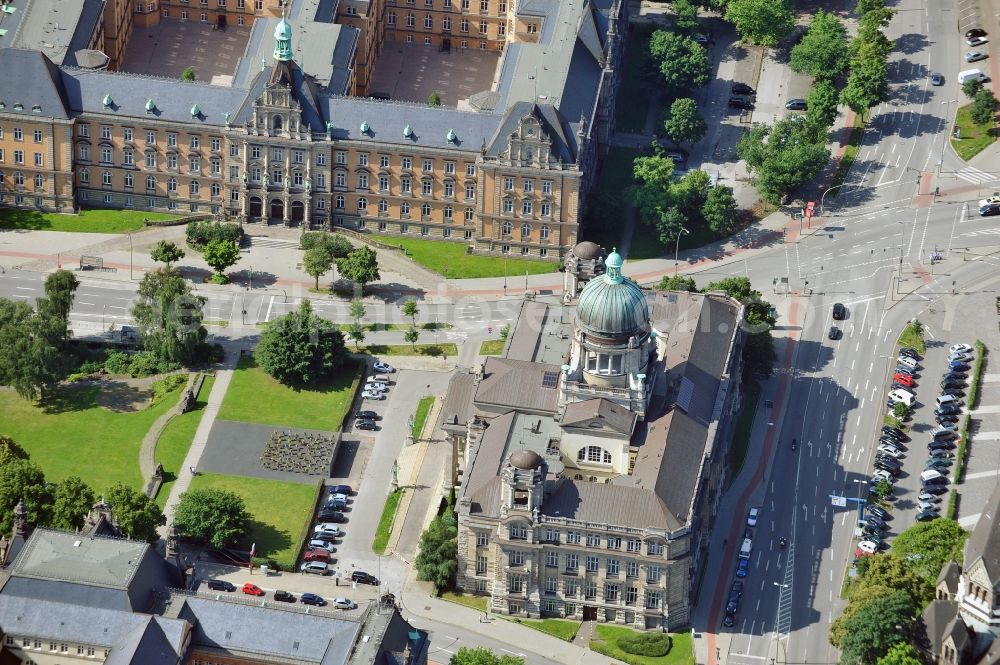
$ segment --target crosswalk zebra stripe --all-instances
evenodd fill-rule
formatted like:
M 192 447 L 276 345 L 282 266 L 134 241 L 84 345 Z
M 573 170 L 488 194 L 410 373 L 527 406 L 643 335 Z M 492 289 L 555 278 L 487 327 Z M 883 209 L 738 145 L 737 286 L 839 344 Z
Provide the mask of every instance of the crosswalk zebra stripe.
M 973 167 L 966 167 L 955 173 L 959 178 L 971 183 L 978 184 L 983 184 L 995 181 L 1000 180 L 996 175 L 984 172 Z

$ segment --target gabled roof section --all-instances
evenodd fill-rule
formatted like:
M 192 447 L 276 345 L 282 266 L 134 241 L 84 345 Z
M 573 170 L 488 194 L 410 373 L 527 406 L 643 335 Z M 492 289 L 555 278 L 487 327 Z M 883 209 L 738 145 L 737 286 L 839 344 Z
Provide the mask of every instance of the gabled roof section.
M 58 67 L 46 56 L 41 51 L 17 48 L 2 48 L 0 52 L 0 72 L 7 73 L 0 77 L 0 103 L 4 103 L 0 113 L 42 118 L 68 119 L 68 103 L 66 94 Z
M 589 428 L 592 422 L 598 422 L 603 426 L 625 435 L 630 435 L 635 425 L 637 418 L 636 414 L 622 406 L 603 398 L 599 398 L 567 404 L 563 414 L 562 425 L 567 427 Z
M 77 113 L 99 114 L 139 119 L 143 117 L 182 122 L 192 127 L 225 126 L 225 113 L 236 114 L 248 91 L 238 88 L 117 72 L 98 71 L 63 67 L 62 77 L 71 110 Z M 114 103 L 109 108 L 104 105 L 105 96 L 110 96 Z M 145 106 L 150 99 L 154 104 L 153 112 L 147 112 Z M 194 117 L 191 112 L 196 104 L 200 113 Z
M 957 592 L 961 573 L 960 565 L 953 559 L 943 565 L 936 583 L 936 587 L 944 586 L 950 596 L 954 597 Z
M 645 490 L 633 486 L 568 480 L 563 479 L 556 490 L 544 500 L 541 511 L 546 516 L 577 520 L 595 524 L 606 524 L 615 526 L 648 529 L 674 530 L 680 525 L 657 497 L 651 495 Z
M 940 654 L 943 641 L 953 627 L 952 622 L 956 619 L 961 622 L 958 612 L 958 601 L 934 599 L 923 611 L 922 617 L 932 654 L 936 656 Z
M 966 570 L 971 569 L 976 562 L 981 560 L 993 587 L 1000 585 L 1000 523 L 998 519 L 1000 511 L 1000 482 L 995 487 L 982 512 L 965 546 L 964 563 Z
M 595 22 L 594 8 L 588 3 L 581 17 L 580 25 L 578 31 L 578 39 L 587 49 L 596 62 L 600 63 L 603 59 L 604 49 L 604 45 Z
M 489 357 L 484 366 L 484 377 L 477 386 L 474 400 L 477 405 L 489 406 L 555 414 L 558 406 L 558 389 L 556 383 L 549 387 L 546 383 L 546 374 L 559 376 L 560 366 L 494 357 Z
M 175 665 L 183 655 L 184 637 L 187 631 L 179 628 L 188 624 L 182 620 L 179 620 L 147 615 L 135 615 L 144 619 L 113 645 L 108 658 L 104 661 L 104 665 Z
M 576 162 L 576 145 L 575 136 L 571 131 L 567 132 L 568 127 L 557 110 L 551 104 L 539 104 L 523 101 L 514 104 L 508 108 L 487 145 L 487 156 L 496 157 L 502 154 L 508 147 L 511 135 L 516 131 L 522 120 L 531 115 L 536 118 L 551 141 L 553 154 L 566 163 Z

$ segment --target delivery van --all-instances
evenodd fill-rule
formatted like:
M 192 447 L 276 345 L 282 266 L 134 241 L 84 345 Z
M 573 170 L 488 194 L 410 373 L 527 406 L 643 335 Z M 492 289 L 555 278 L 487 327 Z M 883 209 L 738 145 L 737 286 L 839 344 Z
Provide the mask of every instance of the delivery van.
M 988 80 L 986 76 L 980 69 L 972 69 L 959 72 L 957 78 L 960 86 L 970 80 L 974 80 L 983 81 Z

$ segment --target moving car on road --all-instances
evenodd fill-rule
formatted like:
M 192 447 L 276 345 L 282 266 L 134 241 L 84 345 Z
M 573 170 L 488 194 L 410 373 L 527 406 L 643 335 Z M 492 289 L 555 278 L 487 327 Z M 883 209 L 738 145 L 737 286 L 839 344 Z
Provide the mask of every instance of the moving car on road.
M 845 306 L 841 303 L 835 303 L 833 306 L 833 310 L 832 315 L 834 320 L 844 320 L 847 311 Z
M 789 110 L 802 111 L 807 111 L 807 102 L 805 99 L 797 98 L 788 100 L 785 104 L 785 108 Z
M 930 75 L 930 81 L 933 86 L 940 86 L 944 85 L 945 80 L 943 74 L 935 72 Z

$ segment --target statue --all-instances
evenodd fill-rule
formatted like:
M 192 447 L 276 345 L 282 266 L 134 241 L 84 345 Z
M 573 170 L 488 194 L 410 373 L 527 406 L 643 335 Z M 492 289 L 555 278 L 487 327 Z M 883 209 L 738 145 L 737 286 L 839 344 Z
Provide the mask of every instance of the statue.
M 246 173 L 244 172 L 242 177 L 242 181 L 245 187 L 247 185 L 248 181 L 248 177 Z
M 181 403 L 180 408 L 181 413 L 186 413 L 190 411 L 194 407 L 195 403 L 195 395 L 191 389 L 187 389 L 185 393 Z
M 264 188 L 268 188 L 270 184 L 269 177 L 266 172 L 263 176 L 263 186 Z
M 399 486 L 398 483 L 398 472 L 399 468 L 397 459 L 396 461 L 395 459 L 391 468 L 392 478 L 392 482 L 391 486 L 393 491 L 397 490 Z
M 162 481 L 164 476 L 164 469 L 162 464 L 158 463 L 154 471 L 154 478 L 158 479 Z
M 289 176 L 286 174 L 284 180 L 284 187 L 286 190 L 290 189 L 291 184 L 291 180 Z
M 305 188 L 307 193 L 311 193 L 312 189 L 312 185 L 311 178 L 307 178 L 305 184 Z

